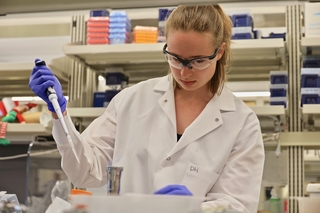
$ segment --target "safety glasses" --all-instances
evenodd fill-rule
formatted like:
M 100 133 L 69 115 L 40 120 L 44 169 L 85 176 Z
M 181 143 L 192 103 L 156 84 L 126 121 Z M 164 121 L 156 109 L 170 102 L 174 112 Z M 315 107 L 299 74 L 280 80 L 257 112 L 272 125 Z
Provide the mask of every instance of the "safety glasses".
M 219 51 L 220 47 L 216 49 L 216 50 L 213 55 L 195 58 L 190 60 L 185 60 L 180 58 L 174 54 L 167 51 L 167 44 L 165 44 L 163 48 L 163 52 L 169 64 L 173 67 L 178 69 L 182 69 L 185 65 L 186 66 L 191 70 L 194 71 L 198 71 L 203 70 L 209 67 L 214 61 L 213 59 L 216 57 Z

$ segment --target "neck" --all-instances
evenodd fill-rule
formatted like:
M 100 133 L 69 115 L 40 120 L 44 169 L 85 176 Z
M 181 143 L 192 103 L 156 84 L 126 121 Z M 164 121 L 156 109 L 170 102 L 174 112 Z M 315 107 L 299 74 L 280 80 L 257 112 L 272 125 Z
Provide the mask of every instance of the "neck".
M 200 101 L 198 100 L 208 102 L 212 99 L 213 95 L 208 88 L 204 88 L 200 90 L 201 89 L 194 91 L 187 91 L 182 89 L 176 88 L 175 91 L 175 96 L 176 98 L 180 98 L 186 100 L 188 100 L 193 101 L 191 100 Z

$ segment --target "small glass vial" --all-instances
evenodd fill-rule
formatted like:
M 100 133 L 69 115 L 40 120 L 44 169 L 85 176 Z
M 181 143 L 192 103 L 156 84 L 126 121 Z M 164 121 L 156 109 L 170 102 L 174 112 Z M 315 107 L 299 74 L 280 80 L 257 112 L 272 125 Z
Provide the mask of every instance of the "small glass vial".
M 107 168 L 106 166 L 107 176 L 107 195 L 118 195 L 120 194 L 120 190 L 121 176 L 123 169 L 123 167 L 118 167 L 108 166 Z

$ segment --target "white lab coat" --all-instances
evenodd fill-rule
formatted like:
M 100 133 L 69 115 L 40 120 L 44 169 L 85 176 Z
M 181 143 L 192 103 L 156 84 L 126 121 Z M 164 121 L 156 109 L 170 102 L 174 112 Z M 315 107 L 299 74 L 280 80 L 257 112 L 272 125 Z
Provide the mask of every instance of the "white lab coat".
M 224 88 L 220 96 L 215 95 L 198 117 L 187 127 L 180 140 L 177 143 L 176 121 L 173 89 L 171 75 L 160 78 L 152 79 L 135 85 L 120 92 L 110 103 L 103 115 L 94 120 L 92 124 L 80 135 L 75 129 L 69 116 L 64 116 L 82 164 L 78 164 L 66 139 L 58 120 L 54 121 L 53 134 L 62 157 L 62 168 L 76 187 L 100 187 L 106 184 L 106 166 L 111 165 L 124 167 L 121 180 L 121 193 L 145 193 L 149 194 L 169 184 L 184 184 L 196 196 L 207 196 L 209 201 L 203 203 L 203 207 L 226 206 L 242 212 L 255 213 L 258 205 L 264 162 L 264 149 L 259 122 L 254 112 L 239 99 L 234 96 L 228 89 Z

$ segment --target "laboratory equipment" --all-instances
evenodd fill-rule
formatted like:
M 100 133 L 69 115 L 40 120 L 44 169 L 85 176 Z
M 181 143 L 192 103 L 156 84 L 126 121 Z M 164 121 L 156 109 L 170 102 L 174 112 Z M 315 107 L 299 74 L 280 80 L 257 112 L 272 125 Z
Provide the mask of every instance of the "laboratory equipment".
M 107 174 L 107 195 L 119 195 L 120 193 L 120 186 L 121 176 L 123 169 L 123 167 L 117 167 L 109 166 L 106 168 Z
M 48 97 L 54 108 L 55 112 L 56 113 L 58 117 L 62 127 L 65 133 L 67 139 L 78 162 L 79 164 L 80 162 L 78 155 L 76 151 L 72 140 L 67 127 L 64 121 L 60 106 L 58 102 L 58 98 L 56 92 L 53 87 L 48 87 L 47 89 L 47 93 Z M 46 65 L 45 61 L 41 60 L 37 60 L 39 61 L 36 61 L 36 66 Z

